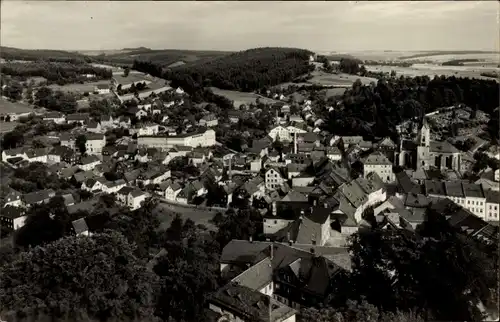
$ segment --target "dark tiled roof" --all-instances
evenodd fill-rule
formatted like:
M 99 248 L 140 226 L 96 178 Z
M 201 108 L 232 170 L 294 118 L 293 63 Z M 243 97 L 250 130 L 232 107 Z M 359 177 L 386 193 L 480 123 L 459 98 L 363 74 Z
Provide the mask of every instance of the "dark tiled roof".
M 75 234 L 79 234 L 89 230 L 88 229 L 88 228 L 85 218 L 82 218 L 72 221 L 72 224 Z

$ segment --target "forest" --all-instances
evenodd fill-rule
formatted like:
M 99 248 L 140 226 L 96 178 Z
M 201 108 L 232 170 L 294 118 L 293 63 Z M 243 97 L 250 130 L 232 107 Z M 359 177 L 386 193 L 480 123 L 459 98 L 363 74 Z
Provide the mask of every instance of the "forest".
M 343 108 L 334 110 L 330 113 L 323 109 L 322 116 L 325 120 L 324 128 L 338 135 L 362 135 L 368 137 L 380 137 L 389 136 L 397 140 L 395 126 L 404 120 L 420 117 L 441 107 L 446 107 L 461 103 L 489 114 L 493 115 L 494 109 L 498 107 L 499 87 L 495 80 L 490 80 L 450 77 L 441 76 L 431 79 L 425 75 L 412 78 L 403 76 L 398 78 L 391 78 L 379 80 L 377 84 L 366 86 L 357 81 L 353 84 L 352 88 L 346 91 L 340 99 Z M 490 133 L 492 137 L 498 137 L 498 132 L 493 129 Z M 322 104 L 334 103 L 337 99 L 333 98 Z
M 90 80 L 85 76 L 86 74 L 95 75 L 91 80 L 111 79 L 112 75 L 112 71 L 108 69 L 96 67 L 88 64 L 82 63 L 77 64 L 65 62 L 57 62 L 37 61 L 35 62 L 8 62 L 1 65 L 0 70 L 3 74 L 20 77 L 26 79 L 30 77 L 44 77 L 48 83 L 56 83 L 60 85 L 81 82 Z
M 308 59 L 312 52 L 303 49 L 287 48 L 275 48 L 257 48 L 231 54 L 212 60 L 189 63 L 184 65 L 169 69 L 164 69 L 161 65 L 147 61 L 135 61 L 132 68 L 156 76 L 171 80 L 174 86 L 180 86 L 189 92 L 201 87 L 217 87 L 223 89 L 245 91 L 254 91 L 266 86 L 271 86 L 290 81 L 299 76 L 306 74 L 315 68 L 309 64 Z

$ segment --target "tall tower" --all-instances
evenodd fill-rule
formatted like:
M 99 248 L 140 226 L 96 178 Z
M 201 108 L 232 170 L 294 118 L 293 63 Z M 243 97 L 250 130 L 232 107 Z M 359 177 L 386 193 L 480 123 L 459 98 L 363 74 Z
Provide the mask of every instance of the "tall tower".
M 425 117 L 423 119 L 422 125 L 419 131 L 417 138 L 418 142 L 417 151 L 417 161 L 416 168 L 417 170 L 421 168 L 424 169 L 428 169 L 430 165 L 430 128 Z

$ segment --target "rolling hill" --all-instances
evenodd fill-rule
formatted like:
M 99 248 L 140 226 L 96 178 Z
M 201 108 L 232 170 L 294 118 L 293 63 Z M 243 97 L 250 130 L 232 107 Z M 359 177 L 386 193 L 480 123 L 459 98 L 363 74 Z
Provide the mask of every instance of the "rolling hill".
M 75 52 L 59 50 L 40 49 L 34 50 L 0 46 L 0 57 L 4 59 L 11 60 L 24 60 L 29 61 L 40 60 L 44 60 L 56 62 L 91 62 L 91 58 L 85 55 Z

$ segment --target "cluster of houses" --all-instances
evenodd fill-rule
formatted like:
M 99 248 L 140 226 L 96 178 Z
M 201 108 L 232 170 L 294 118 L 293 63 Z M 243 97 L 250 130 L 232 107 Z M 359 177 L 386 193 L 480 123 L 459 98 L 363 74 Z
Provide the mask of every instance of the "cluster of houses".
M 51 172 L 89 194 L 95 199 L 104 194 L 113 194 L 118 203 L 132 210 L 138 210 L 147 198 L 154 196 L 167 203 L 186 206 L 207 204 L 217 191 L 219 207 L 229 207 L 247 203 L 261 212 L 266 242 L 234 240 L 224 248 L 221 259 L 221 273 L 230 281 L 209 300 L 212 313 L 247 321 L 261 319 L 272 321 L 295 321 L 296 310 L 303 306 L 311 306 L 321 302 L 329 291 L 329 282 L 341 272 L 350 269 L 350 257 L 345 247 L 347 238 L 358 230 L 373 226 L 372 215 L 383 228 L 413 230 L 423 222 L 428 208 L 444 209 L 451 203 L 461 209 L 447 220 L 465 234 L 486 243 L 496 242 L 500 209 L 498 174 L 472 182 L 462 178 L 469 169 L 467 153 L 459 151 L 452 142 L 439 140 L 432 134 L 426 117 L 409 132 L 404 125 L 398 128 L 400 137 L 397 143 L 387 137 L 369 141 L 360 136 L 335 136 L 321 129 L 323 119 L 315 117 L 313 101 L 301 100 L 299 114 L 292 114 L 287 103 L 281 101 L 275 123 L 264 138 L 256 138 L 239 153 L 225 148 L 216 141 L 216 130 L 221 124 L 216 115 L 207 111 L 198 121 L 198 126 L 184 126 L 180 133 L 168 125 L 167 109 L 184 104 L 180 87 L 175 93 L 182 97 L 168 103 L 157 99 L 145 99 L 128 111 L 140 121 L 132 127 L 131 117 L 102 115 L 98 120 L 82 113 L 66 115 L 56 112 L 46 113 L 42 120 L 59 124 L 79 123 L 78 127 L 68 132 L 47 134 L 56 143 L 44 148 L 25 147 L 2 151 L 2 163 L 13 168 L 22 168 L 33 162 L 43 162 Z M 79 201 L 75 194 L 48 189 L 24 194 L 9 188 L 4 195 L 0 221 L 9 228 L 18 229 L 24 225 L 26 209 L 35 204 L 47 202 L 56 195 L 61 195 L 69 209 L 81 209 L 87 201 Z M 128 129 L 128 134 L 109 143 L 107 139 L 110 129 Z M 87 234 L 85 217 L 72 223 L 76 233 Z M 237 123 L 245 111 L 235 110 L 228 113 L 230 123 Z M 141 118 L 158 114 L 163 117 L 162 123 L 140 122 Z M 132 86 L 123 79 L 113 81 L 112 88 Z M 491 157 L 500 158 L 499 152 L 491 151 Z M 195 176 L 187 168 L 197 168 Z

